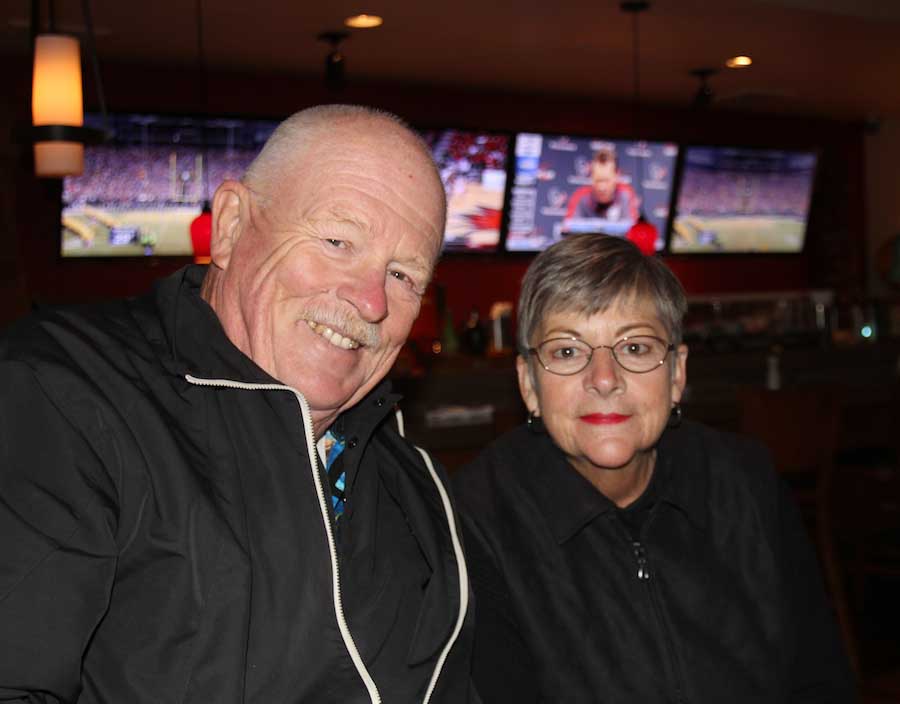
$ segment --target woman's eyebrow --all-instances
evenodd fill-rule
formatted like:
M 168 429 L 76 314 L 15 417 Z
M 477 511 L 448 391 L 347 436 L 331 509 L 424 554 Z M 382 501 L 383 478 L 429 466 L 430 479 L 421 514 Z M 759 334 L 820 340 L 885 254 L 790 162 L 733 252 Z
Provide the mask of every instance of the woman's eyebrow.
M 655 334 L 657 333 L 657 328 L 652 323 L 646 322 L 636 322 L 632 323 L 629 323 L 618 328 L 615 332 L 616 336 L 623 336 L 632 331 L 643 328 L 647 328 Z
M 554 328 L 545 332 L 545 336 L 548 340 L 550 335 L 562 335 L 571 337 L 575 337 L 581 339 L 582 335 L 580 331 L 572 329 L 566 328 Z

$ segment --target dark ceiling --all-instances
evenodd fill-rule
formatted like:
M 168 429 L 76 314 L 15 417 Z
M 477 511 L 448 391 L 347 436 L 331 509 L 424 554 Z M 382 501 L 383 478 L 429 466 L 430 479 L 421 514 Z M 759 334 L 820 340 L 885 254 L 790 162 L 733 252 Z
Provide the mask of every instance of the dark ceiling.
M 384 26 L 373 30 L 353 30 L 344 47 L 350 80 L 373 79 L 543 93 L 586 95 L 609 100 L 631 100 L 633 88 L 632 19 L 620 10 L 618 0 L 545 2 L 538 0 L 457 0 L 435 3 L 418 0 L 371 0 L 363 7 L 355 0 L 313 2 L 262 0 L 201 0 L 205 59 L 210 68 L 321 74 L 328 47 L 315 37 L 324 30 L 340 29 L 344 17 L 362 11 L 384 15 Z M 900 0 L 654 0 L 649 11 L 640 16 L 641 95 L 644 103 L 670 106 L 689 105 L 699 86 L 690 69 L 713 66 L 722 70 L 711 79 L 714 108 L 796 113 L 847 119 L 900 118 Z M 139 3 L 122 0 L 91 0 L 101 65 L 118 61 L 177 67 L 198 66 L 197 0 L 159 0 Z M 0 53 L 25 55 L 29 50 L 30 0 L 4 0 L 0 5 Z M 83 32 L 80 0 L 56 0 L 58 29 Z M 724 59 L 739 53 L 750 54 L 756 63 L 741 71 L 724 69 Z

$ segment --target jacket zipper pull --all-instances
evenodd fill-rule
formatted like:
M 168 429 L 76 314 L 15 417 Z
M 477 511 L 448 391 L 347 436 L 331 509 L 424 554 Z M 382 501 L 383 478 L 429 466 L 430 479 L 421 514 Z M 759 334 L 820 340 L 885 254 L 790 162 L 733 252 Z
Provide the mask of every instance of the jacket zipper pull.
M 632 544 L 635 558 L 637 562 L 637 578 L 641 581 L 646 581 L 650 579 L 650 573 L 645 548 L 639 541 L 634 541 Z

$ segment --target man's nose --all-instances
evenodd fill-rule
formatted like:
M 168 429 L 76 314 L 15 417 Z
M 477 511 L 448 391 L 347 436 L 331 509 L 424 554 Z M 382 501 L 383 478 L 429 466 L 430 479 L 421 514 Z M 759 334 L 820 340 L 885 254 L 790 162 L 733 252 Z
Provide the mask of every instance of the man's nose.
M 369 323 L 378 323 L 386 317 L 388 312 L 386 289 L 386 275 L 384 271 L 368 268 L 364 270 L 356 270 L 347 273 L 345 280 L 337 291 L 338 296 L 352 305 L 358 310 L 362 319 Z

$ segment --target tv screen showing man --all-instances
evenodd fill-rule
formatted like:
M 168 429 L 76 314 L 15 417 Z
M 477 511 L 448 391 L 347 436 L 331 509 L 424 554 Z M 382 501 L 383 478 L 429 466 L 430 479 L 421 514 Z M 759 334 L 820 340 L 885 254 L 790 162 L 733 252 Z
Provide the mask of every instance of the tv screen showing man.
M 604 231 L 614 230 L 609 234 L 622 234 L 635 223 L 639 215 L 639 199 L 632 186 L 622 181 L 614 147 L 611 145 L 603 147 L 594 153 L 590 166 L 591 184 L 577 189 L 569 199 L 563 228 L 565 232 Z
M 624 237 L 642 213 L 658 234 L 652 248 L 657 252 L 663 248 L 678 147 L 672 143 L 637 140 L 617 140 L 532 133 L 518 133 L 514 149 L 514 178 L 511 190 L 506 250 L 511 251 L 538 252 L 571 233 L 594 233 Z

